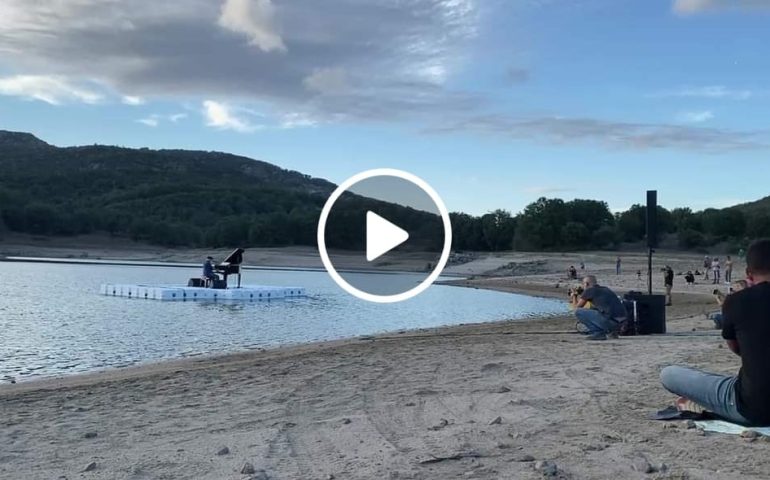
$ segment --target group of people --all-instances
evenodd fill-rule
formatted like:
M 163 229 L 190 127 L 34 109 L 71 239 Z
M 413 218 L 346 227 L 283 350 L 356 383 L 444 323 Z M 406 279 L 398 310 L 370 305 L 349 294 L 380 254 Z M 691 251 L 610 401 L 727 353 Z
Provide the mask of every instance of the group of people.
M 664 388 L 680 397 L 676 401 L 678 409 L 696 412 L 708 411 L 724 419 L 744 425 L 763 426 L 770 425 L 770 325 L 770 238 L 753 242 L 746 254 L 746 280 L 734 282 L 728 295 L 713 291 L 723 310 L 713 318 L 730 350 L 741 358 L 741 369 L 737 375 L 726 376 L 679 366 L 668 366 L 661 371 L 660 378 Z M 599 285 L 595 276 L 589 275 L 584 278 L 580 289 L 570 290 L 576 318 L 588 330 L 588 340 L 604 340 L 618 335 L 622 322 L 626 320 L 627 312 L 620 298 L 609 288 Z M 665 270 L 665 281 L 670 302 L 669 285 L 673 284 L 673 270 L 669 266 Z M 728 256 L 729 267 L 725 271 L 725 277 L 732 280 L 732 263 Z M 710 271 L 719 278 L 718 268 Z
M 711 258 L 707 254 L 704 258 L 703 264 L 705 280 L 709 280 L 709 274 L 711 274 L 712 282 L 714 284 L 718 284 L 722 282 L 720 258 L 715 257 Z M 727 255 L 724 267 L 724 281 L 728 284 L 732 282 L 733 261 L 730 255 Z
M 770 425 L 770 351 L 767 347 L 770 342 L 770 239 L 757 240 L 750 246 L 746 255 L 746 282 L 721 299 L 722 309 L 720 320 L 722 335 L 731 351 L 741 358 L 741 368 L 738 375 L 728 376 L 704 372 L 680 366 L 670 366 L 663 369 L 660 375 L 663 386 L 669 391 L 679 396 L 676 403 L 680 410 L 708 411 L 730 421 L 745 425 L 763 426 Z

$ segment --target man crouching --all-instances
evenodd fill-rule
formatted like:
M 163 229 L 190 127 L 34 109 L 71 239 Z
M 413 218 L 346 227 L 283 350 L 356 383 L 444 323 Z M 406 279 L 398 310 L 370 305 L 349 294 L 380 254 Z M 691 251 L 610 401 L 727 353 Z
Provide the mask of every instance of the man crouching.
M 577 318 L 588 330 L 588 340 L 606 340 L 608 335 L 613 338 L 617 338 L 621 322 L 626 319 L 626 310 L 618 296 L 610 288 L 598 285 L 596 276 L 590 275 L 583 279 L 584 291 L 580 296 L 576 306 L 575 314 Z M 592 308 L 583 308 L 590 302 Z
M 671 365 L 663 369 L 660 376 L 663 386 L 669 391 L 681 397 L 677 401 L 678 409 L 698 412 L 706 410 L 730 421 L 745 425 L 762 426 L 770 425 L 770 315 L 770 238 L 754 242 L 749 248 L 747 255 L 747 280 L 749 288 L 733 293 L 725 298 L 723 306 L 722 334 L 730 350 L 741 357 L 742 365 L 738 376 L 724 376 Z

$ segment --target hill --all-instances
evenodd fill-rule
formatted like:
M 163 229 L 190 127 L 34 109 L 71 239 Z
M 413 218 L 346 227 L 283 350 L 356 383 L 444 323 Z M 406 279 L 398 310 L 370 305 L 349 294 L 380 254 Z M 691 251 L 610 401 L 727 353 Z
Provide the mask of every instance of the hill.
M 135 149 L 99 145 L 64 148 L 52 146 L 28 133 L 0 131 L 0 210 L 5 229 L 41 235 L 69 235 L 102 231 L 146 241 L 170 245 L 199 245 L 225 246 L 251 239 L 254 244 L 312 243 L 313 236 L 289 239 L 288 230 L 299 232 L 314 231 L 318 213 L 327 196 L 335 187 L 332 183 L 256 160 L 219 152 Z
M 42 235 L 71 235 L 101 232 L 165 246 L 206 246 L 210 247 L 315 245 L 317 224 L 320 212 L 329 195 L 336 187 L 333 183 L 257 160 L 220 152 L 136 149 L 100 145 L 62 148 L 50 145 L 28 133 L 0 131 L 0 229 Z M 405 226 L 417 228 L 433 219 L 426 213 L 346 194 L 335 211 L 359 211 L 363 208 L 382 208 Z M 342 248 L 360 247 L 363 239 L 351 234 L 328 239 L 330 246 Z M 364 220 L 351 215 L 348 233 L 362 229 Z

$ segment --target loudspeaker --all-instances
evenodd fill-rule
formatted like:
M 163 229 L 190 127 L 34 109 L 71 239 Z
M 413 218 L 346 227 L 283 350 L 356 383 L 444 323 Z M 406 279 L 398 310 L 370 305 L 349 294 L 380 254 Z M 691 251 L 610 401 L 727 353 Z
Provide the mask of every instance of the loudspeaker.
M 636 331 L 638 335 L 658 334 L 662 334 L 666 333 L 666 314 L 665 305 L 666 299 L 665 295 L 644 295 L 637 292 L 630 292 L 623 297 L 627 300 L 633 300 L 636 304 Z
M 657 223 L 657 191 L 651 190 L 647 192 L 646 226 L 647 244 L 649 248 L 657 248 L 658 244 Z

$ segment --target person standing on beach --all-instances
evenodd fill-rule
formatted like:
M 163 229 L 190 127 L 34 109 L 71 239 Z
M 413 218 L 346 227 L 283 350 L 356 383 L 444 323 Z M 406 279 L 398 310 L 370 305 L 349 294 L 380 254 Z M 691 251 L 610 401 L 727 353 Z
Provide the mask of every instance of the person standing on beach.
M 725 283 L 729 285 L 732 281 L 732 276 L 733 262 L 730 255 L 728 255 L 726 260 L 725 263 Z
M 674 271 L 668 264 L 664 271 L 664 283 L 666 294 L 666 299 L 667 301 L 666 306 L 672 306 L 672 292 L 674 277 Z
M 721 278 L 720 269 L 720 264 L 718 258 L 715 257 L 712 262 L 711 267 L 712 268 L 713 284 L 717 284 L 720 283 Z
M 621 275 L 621 258 L 619 255 L 616 260 L 616 275 Z
M 680 397 L 676 402 L 679 409 L 698 412 L 706 410 L 730 421 L 744 425 L 765 426 L 770 424 L 770 351 L 767 347 L 770 342 L 770 238 L 754 241 L 747 253 L 747 283 L 749 288 L 732 293 L 725 298 L 722 309 L 723 319 L 722 335 L 731 351 L 740 357 L 742 365 L 737 376 L 725 376 L 678 366 L 668 366 L 661 371 L 660 377 L 663 388 Z
M 608 335 L 616 339 L 620 328 L 620 323 L 626 319 L 626 310 L 619 298 L 611 289 L 599 285 L 595 276 L 590 275 L 583 278 L 583 291 L 576 305 L 575 316 L 588 330 L 588 340 L 606 340 Z M 592 308 L 584 308 L 590 301 Z
M 705 256 L 704 259 L 703 265 L 704 269 L 705 280 L 709 280 L 709 272 L 712 266 L 712 264 L 711 260 L 709 256 Z

